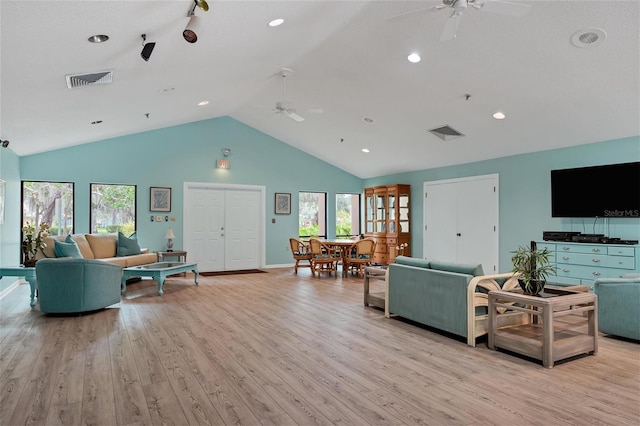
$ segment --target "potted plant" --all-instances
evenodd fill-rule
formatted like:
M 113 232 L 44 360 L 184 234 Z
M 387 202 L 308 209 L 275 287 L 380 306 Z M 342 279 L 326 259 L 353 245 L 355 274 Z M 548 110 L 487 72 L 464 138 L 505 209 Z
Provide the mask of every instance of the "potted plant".
M 43 221 L 38 228 L 36 234 L 36 227 L 28 222 L 26 224 L 22 229 L 23 234 L 22 251 L 24 256 L 23 265 L 26 267 L 31 267 L 35 266 L 36 260 L 36 254 L 38 250 L 43 250 L 46 246 L 44 240 L 48 235 L 49 225 Z
M 548 274 L 554 274 L 556 271 L 556 267 L 550 264 L 550 259 L 551 253 L 546 247 L 542 250 L 538 250 L 535 246 L 530 248 L 521 246 L 514 253 L 512 260 L 514 266 L 511 272 L 518 273 L 518 281 L 522 289 L 525 294 L 537 295 L 543 290 Z

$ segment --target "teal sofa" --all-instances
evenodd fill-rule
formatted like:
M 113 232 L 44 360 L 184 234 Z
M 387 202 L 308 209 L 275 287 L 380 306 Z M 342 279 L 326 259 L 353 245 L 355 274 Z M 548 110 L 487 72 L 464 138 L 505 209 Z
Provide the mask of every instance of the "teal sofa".
M 394 264 L 389 265 L 387 278 L 386 307 L 385 316 L 396 315 L 456 335 L 466 338 L 468 345 L 475 346 L 477 337 L 488 334 L 488 291 L 518 287 L 517 279 L 513 273 L 483 275 L 482 265 L 470 265 L 432 260 L 426 260 L 402 256 L 398 256 Z M 528 321 L 526 314 L 501 309 L 498 313 L 498 326 L 522 324 Z
M 61 258 L 41 259 L 36 264 L 36 272 L 40 310 L 44 313 L 78 313 L 97 310 L 120 302 L 120 294 L 122 271 L 121 266 L 98 260 L 88 259 Z
M 624 278 L 603 278 L 595 280 L 594 285 L 594 291 L 598 298 L 598 327 L 600 332 L 636 340 L 640 340 L 640 274 L 634 277 Z

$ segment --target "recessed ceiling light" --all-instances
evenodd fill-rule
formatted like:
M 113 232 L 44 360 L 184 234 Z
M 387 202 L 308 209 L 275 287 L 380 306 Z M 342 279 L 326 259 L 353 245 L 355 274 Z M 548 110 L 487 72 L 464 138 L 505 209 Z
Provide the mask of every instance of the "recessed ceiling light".
M 415 53 L 411 53 L 407 58 L 409 62 L 413 63 L 417 63 L 420 62 L 421 58 L 419 54 Z
M 110 39 L 108 35 L 100 34 L 97 35 L 93 35 L 88 38 L 88 41 L 92 43 L 101 43 L 106 41 Z
M 499 111 L 495 113 L 493 115 L 494 119 L 501 120 L 506 118 L 506 115 L 502 112 Z
M 367 153 L 371 152 L 370 151 L 368 148 L 364 148 L 363 147 L 362 152 Z
M 205 100 L 200 102 L 199 101 L 198 106 L 204 106 L 210 103 L 209 102 L 208 100 L 207 100 Z
M 571 43 L 575 46 L 580 48 L 594 46 L 603 42 L 606 38 L 606 33 L 601 29 L 594 28 L 590 29 L 586 29 L 575 32 L 571 37 Z
M 362 121 L 368 124 L 371 124 L 375 121 L 370 117 L 364 117 L 363 116 Z
M 276 27 L 284 23 L 284 19 L 280 18 L 277 19 L 273 19 L 275 20 L 270 21 L 268 25 L 271 27 Z

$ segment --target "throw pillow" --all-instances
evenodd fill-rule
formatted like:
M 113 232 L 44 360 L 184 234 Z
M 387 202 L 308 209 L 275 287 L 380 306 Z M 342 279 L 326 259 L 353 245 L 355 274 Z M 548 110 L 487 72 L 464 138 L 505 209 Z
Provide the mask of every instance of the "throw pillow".
M 73 258 L 82 259 L 83 257 L 75 241 L 68 235 L 65 240 L 65 242 L 60 242 L 54 239 L 54 252 L 57 257 L 69 257 Z
M 141 252 L 136 236 L 135 231 L 130 237 L 126 237 L 122 232 L 118 232 L 117 256 L 119 257 L 140 254 Z

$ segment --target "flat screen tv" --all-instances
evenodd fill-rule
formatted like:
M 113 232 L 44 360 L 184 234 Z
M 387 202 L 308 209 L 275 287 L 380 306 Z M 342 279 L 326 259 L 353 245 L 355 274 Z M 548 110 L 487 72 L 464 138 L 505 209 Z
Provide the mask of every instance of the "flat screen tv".
M 640 218 L 640 162 L 627 163 L 558 170 L 551 170 L 551 201 L 552 217 L 575 218 L 595 218 L 599 217 L 618 218 Z

